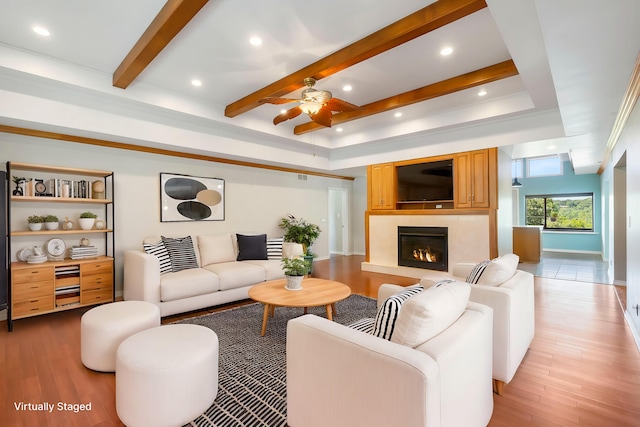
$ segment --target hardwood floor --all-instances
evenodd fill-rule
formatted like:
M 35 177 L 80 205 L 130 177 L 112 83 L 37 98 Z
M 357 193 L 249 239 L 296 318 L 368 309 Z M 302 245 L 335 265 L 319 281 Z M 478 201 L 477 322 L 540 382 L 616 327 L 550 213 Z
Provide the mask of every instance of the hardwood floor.
M 494 412 L 490 427 L 535 426 L 640 426 L 640 355 L 625 321 L 613 286 L 581 283 L 554 279 L 536 278 L 536 334 L 530 348 L 513 381 L 507 385 L 503 396 L 494 395 Z M 80 361 L 80 318 L 84 310 L 80 309 L 17 321 L 11 334 L 7 332 L 5 322 L 0 322 L 0 365 L 2 369 L 0 392 L 0 425 L 13 427 L 56 426 L 122 426 L 115 411 L 115 378 L 113 374 L 94 372 L 85 368 Z M 362 256 L 340 257 L 314 262 L 314 276 L 340 281 L 351 286 L 354 293 L 375 297 L 378 287 L 383 283 L 413 284 L 415 279 L 359 271 Z M 58 402 L 70 404 L 91 403 L 91 411 L 60 411 L 56 406 L 52 413 L 15 409 L 20 402 L 34 405 L 45 401 L 57 406 Z M 230 307 L 226 306 L 163 319 L 163 323 Z

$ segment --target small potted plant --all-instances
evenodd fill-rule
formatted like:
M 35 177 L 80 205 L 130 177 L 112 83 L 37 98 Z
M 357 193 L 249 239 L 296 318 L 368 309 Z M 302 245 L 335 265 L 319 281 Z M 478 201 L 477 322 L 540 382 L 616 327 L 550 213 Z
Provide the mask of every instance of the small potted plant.
M 302 290 L 302 280 L 307 273 L 309 268 L 309 262 L 303 258 L 299 257 L 297 258 L 283 258 L 282 261 L 283 270 L 287 281 L 285 288 L 289 290 Z
M 42 229 L 42 224 L 44 223 L 44 219 L 42 216 L 36 215 L 32 215 L 27 218 L 29 229 L 32 231 L 38 231 Z
M 319 236 L 321 231 L 318 225 L 312 224 L 301 218 L 299 219 L 288 213 L 287 217 L 281 219 L 279 227 L 285 230 L 284 237 L 284 241 L 298 243 L 302 245 L 303 249 L 303 255 L 308 263 L 308 270 L 307 274 L 311 274 L 312 270 L 312 263 L 315 256 L 311 251 L 310 248 Z
M 44 218 L 44 224 L 46 229 L 49 230 L 54 230 L 58 229 L 59 225 L 58 217 L 54 215 L 46 215 Z
M 80 214 L 79 223 L 81 229 L 84 230 L 90 230 L 93 228 L 95 220 L 97 217 L 97 215 L 91 212 L 87 211 Z

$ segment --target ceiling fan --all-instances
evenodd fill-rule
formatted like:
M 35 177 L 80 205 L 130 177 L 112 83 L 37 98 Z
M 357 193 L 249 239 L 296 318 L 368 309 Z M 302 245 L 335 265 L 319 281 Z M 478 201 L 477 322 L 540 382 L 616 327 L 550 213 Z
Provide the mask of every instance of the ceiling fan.
M 305 112 L 314 122 L 327 127 L 331 127 L 332 111 L 340 112 L 360 110 L 360 107 L 337 98 L 333 98 L 331 91 L 313 89 L 317 79 L 311 78 L 305 78 L 304 83 L 306 87 L 301 94 L 301 99 L 295 99 L 272 97 L 263 98 L 258 101 L 259 103 L 282 104 L 294 102 L 301 102 L 301 104 L 282 113 L 275 117 L 273 121 L 274 125 L 296 117 Z

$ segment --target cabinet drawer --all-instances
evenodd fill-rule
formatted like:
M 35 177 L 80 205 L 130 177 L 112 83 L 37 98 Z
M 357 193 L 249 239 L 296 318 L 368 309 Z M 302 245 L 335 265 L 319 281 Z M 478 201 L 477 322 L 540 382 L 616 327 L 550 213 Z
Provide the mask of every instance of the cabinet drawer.
M 54 280 L 49 280 L 49 281 L 14 284 L 12 290 L 12 298 L 16 301 L 45 296 L 52 296 L 54 292 Z
M 111 289 L 113 282 L 113 277 L 111 273 L 106 274 L 96 274 L 88 276 L 84 276 L 82 279 L 81 286 L 83 292 L 93 290 L 107 288 Z
M 56 288 L 71 286 L 79 285 L 80 283 L 80 278 L 78 277 L 64 277 L 62 278 L 56 278 L 55 283 Z
M 109 288 L 97 289 L 96 290 L 84 291 L 81 292 L 81 303 L 82 305 L 99 303 L 104 302 L 108 302 L 112 301 L 112 290 L 110 286 Z
M 101 261 L 93 263 L 81 264 L 81 272 L 82 276 L 92 275 L 97 274 L 104 273 L 108 273 L 112 272 L 112 266 L 113 264 L 111 260 L 104 260 L 106 261 Z
M 53 310 L 54 306 L 53 295 L 43 297 L 33 298 L 21 301 L 13 301 L 12 318 L 16 318 L 34 315 L 36 314 L 48 312 Z
M 54 279 L 54 267 L 35 267 L 26 269 L 14 270 L 12 274 L 13 283 L 16 284 L 45 281 Z

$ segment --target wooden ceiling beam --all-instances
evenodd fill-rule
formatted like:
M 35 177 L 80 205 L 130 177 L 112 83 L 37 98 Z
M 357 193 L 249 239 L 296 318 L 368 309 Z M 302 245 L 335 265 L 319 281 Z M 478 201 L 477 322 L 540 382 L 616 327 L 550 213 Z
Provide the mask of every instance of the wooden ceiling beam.
M 304 86 L 303 82 L 304 78 L 311 77 L 318 80 L 336 73 L 365 60 L 396 47 L 402 44 L 487 7 L 485 0 L 439 0 L 430 5 L 358 41 L 251 94 L 228 105 L 225 109 L 225 117 L 235 117 L 261 105 L 257 102 L 264 97 L 279 97 L 292 92 Z
M 517 75 L 518 71 L 512 59 L 503 62 L 426 86 L 364 105 L 361 110 L 352 111 L 334 114 L 332 118 L 332 125 L 344 123 L 401 107 L 435 98 L 480 85 Z M 294 127 L 294 134 L 299 135 L 327 128 L 312 121 Z
M 149 26 L 115 71 L 113 75 L 113 86 L 126 89 L 138 76 L 188 23 L 209 0 L 168 0 Z

